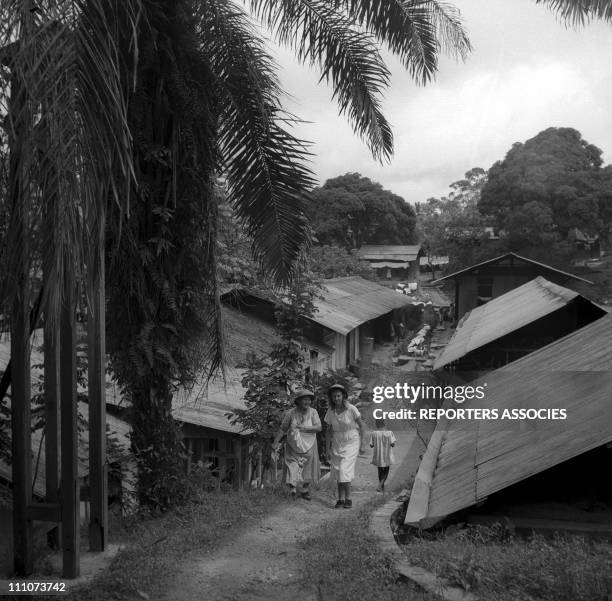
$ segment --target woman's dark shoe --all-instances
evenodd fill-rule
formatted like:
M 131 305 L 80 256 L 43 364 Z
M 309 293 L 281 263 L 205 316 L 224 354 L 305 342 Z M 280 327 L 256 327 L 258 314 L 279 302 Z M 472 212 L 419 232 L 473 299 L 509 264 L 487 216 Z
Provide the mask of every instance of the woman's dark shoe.
M 352 508 L 352 500 L 348 499 L 346 499 L 344 503 L 344 508 Z
M 343 500 L 338 500 L 335 505 L 335 508 L 343 508 L 345 505 L 345 501 Z

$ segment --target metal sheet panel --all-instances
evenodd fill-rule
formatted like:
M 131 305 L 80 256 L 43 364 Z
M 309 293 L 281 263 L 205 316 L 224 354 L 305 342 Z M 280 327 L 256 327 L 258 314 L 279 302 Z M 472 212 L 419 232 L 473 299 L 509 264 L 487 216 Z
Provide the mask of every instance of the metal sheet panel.
M 248 435 L 251 431 L 242 431 L 241 426 L 231 424 L 226 414 L 235 409 L 242 409 L 246 408 L 244 400 L 245 391 L 241 383 L 242 375 L 239 371 L 228 374 L 226 382 L 219 378 L 211 380 L 207 385 L 203 380 L 190 389 L 183 388 L 176 393 L 173 399 L 173 415 L 177 420 L 194 425 L 237 434 Z
M 500 256 L 474 265 L 463 269 L 435 280 L 436 284 L 450 280 L 479 269 L 486 266 L 504 262 L 510 259 L 519 261 L 524 264 L 529 264 L 540 268 L 546 271 L 572 279 L 590 284 L 594 283 L 593 282 L 572 274 L 534 260 L 524 257 L 512 252 L 510 252 Z
M 386 314 L 393 310 L 412 304 L 406 295 L 400 294 L 391 289 L 359 277 L 350 277 L 325 280 L 322 298 L 315 303 L 317 310 L 310 319 L 336 332 L 345 335 L 360 325 L 366 322 Z
M 370 261 L 406 261 L 411 262 L 416 260 L 422 248 L 418 245 L 363 245 L 359 250 L 359 255 L 362 259 Z
M 482 420 L 478 423 L 441 422 L 436 429 L 444 438 L 435 455 L 433 468 L 421 464 L 416 480 L 431 481 L 426 511 L 411 500 L 408 510 L 412 520 L 421 520 L 428 526 L 445 516 L 468 507 L 505 488 L 588 451 L 612 442 L 612 395 L 612 315 L 608 314 L 575 332 L 499 369 L 476 381 L 472 385 L 487 383 L 486 406 L 501 411 L 507 408 L 566 408 L 569 418 L 564 421 L 519 422 L 515 429 L 501 429 L 498 422 Z
M 574 291 L 552 283 L 539 276 L 533 280 L 506 293 L 469 312 L 461 319 L 453 336 L 434 364 L 434 369 L 439 369 L 463 357 L 474 350 L 521 328 L 561 308 L 580 295 Z

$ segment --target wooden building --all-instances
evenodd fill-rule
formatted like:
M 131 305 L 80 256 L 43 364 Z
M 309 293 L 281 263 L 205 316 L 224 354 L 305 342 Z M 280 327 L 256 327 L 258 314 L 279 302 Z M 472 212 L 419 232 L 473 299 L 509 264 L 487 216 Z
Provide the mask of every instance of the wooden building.
M 434 363 L 434 370 L 444 369 L 475 374 L 503 366 L 589 324 L 607 314 L 605 310 L 574 291 L 552 283 L 542 277 L 538 277 L 466 313 L 459 322 L 451 339 Z
M 419 262 L 424 253 L 419 245 L 363 245 L 358 251 L 360 258 L 368 262 L 375 271 L 379 277 L 389 279 L 393 278 L 406 279 L 416 279 L 419 272 Z
M 249 431 L 243 431 L 239 425 L 233 425 L 227 415 L 232 410 L 245 408 L 244 397 L 245 390 L 241 384 L 241 373 L 230 373 L 224 383 L 220 378 L 207 383 L 202 382 L 189 390 L 182 389 L 173 397 L 173 416 L 182 423 L 182 432 L 188 458 L 187 470 L 199 464 L 203 470 L 209 473 L 219 484 L 223 482 L 239 487 L 243 483 L 248 481 L 250 476 L 248 456 L 249 450 Z
M 436 280 L 434 284 L 454 283 L 454 295 L 455 319 L 459 319 L 469 311 L 539 276 L 543 277 L 555 284 L 564 285 L 571 281 L 592 284 L 589 281 L 569 273 L 510 252 L 503 255 L 450 274 Z
M 315 302 L 316 310 L 312 317 L 305 320 L 305 350 L 311 370 L 321 373 L 327 369 L 344 369 L 354 365 L 370 352 L 373 344 L 391 339 L 391 321 L 402 321 L 401 310 L 412 304 L 412 299 L 389 288 L 357 276 L 324 280 L 321 298 Z M 274 302 L 255 291 L 240 289 L 224 294 L 223 299 L 241 311 L 246 312 L 270 323 L 274 323 Z
M 487 419 L 475 420 L 444 418 L 438 422 L 418 469 L 405 520 L 406 525 L 427 528 L 460 511 L 463 522 L 478 504 L 485 513 L 503 506 L 503 514 L 519 525 L 527 520 L 522 510 L 534 511 L 535 503 L 554 503 L 554 512 L 550 504 L 540 507 L 540 517 L 546 517 L 549 529 L 563 530 L 582 518 L 588 524 L 582 528 L 594 529 L 598 518 L 594 509 L 602 504 L 612 506 L 612 482 L 608 476 L 612 459 L 612 345 L 612 314 L 606 316 L 476 381 L 474 385 L 486 385 L 485 398 L 480 401 L 466 401 L 460 408 L 484 407 L 497 411 L 500 418 L 509 410 L 540 411 L 540 419 L 535 419 L 526 413 L 522 419 Z M 612 534 L 609 509 L 606 513 L 607 535 Z M 590 501 L 577 506 L 573 501 L 586 498 Z M 450 400 L 445 407 L 459 407 Z M 530 517 L 529 528 L 536 526 Z M 566 411 L 563 420 L 560 410 Z
M 245 409 L 244 397 L 245 391 L 241 382 L 248 354 L 267 355 L 278 338 L 274 328 L 264 320 L 224 305 L 222 309 L 226 376 L 224 381 L 220 375 L 207 383 L 205 373 L 191 386 L 181 388 L 173 395 L 173 415 L 182 425 L 181 429 L 188 457 L 187 470 L 199 464 L 209 472 L 218 483 L 228 483 L 237 487 L 250 480 L 249 451 L 249 432 L 241 430 L 240 426 L 232 424 L 227 414 L 236 409 Z M 130 404 L 120 393 L 117 386 L 110 379 L 107 383 L 106 396 L 107 404 L 119 408 L 127 408 Z

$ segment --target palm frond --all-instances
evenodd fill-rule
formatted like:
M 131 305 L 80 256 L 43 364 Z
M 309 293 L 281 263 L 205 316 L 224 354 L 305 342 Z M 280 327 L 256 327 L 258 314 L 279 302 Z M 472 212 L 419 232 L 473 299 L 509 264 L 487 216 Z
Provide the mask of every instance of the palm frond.
M 200 3 L 201 45 L 210 65 L 214 65 L 219 106 L 219 143 L 221 166 L 228 179 L 230 200 L 238 216 L 247 226 L 248 233 L 253 237 L 255 255 L 269 273 L 281 283 L 290 279 L 295 261 L 304 245 L 308 243 L 308 228 L 304 210 L 305 194 L 315 183 L 304 161 L 308 153 L 304 143 L 293 136 L 287 129 L 296 120 L 279 107 L 280 89 L 273 62 L 254 33 L 245 13 L 237 7 L 223 0 L 208 0 Z
M 559 15 L 562 19 L 574 25 L 585 25 L 590 19 L 595 18 L 610 22 L 612 19 L 612 0 L 536 0 L 536 4 L 544 4 Z
M 458 9 L 450 4 L 436 0 L 334 0 L 335 7 L 339 10 L 344 10 L 362 26 L 386 44 L 391 51 L 399 57 L 403 65 L 416 80 L 426 83 L 433 77 L 437 69 L 440 50 L 463 60 L 472 49 Z
M 353 128 L 368 145 L 377 160 L 389 159 L 393 151 L 393 138 L 390 126 L 381 110 L 381 95 L 389 83 L 389 72 L 379 52 L 375 39 L 371 34 L 357 29 L 353 20 L 324 0 L 249 0 L 248 4 L 254 15 L 273 31 L 278 41 L 294 50 L 299 61 L 320 68 L 322 79 L 330 82 L 341 113 L 347 115 Z
M 127 202 L 130 179 L 133 174 L 131 159 L 131 138 L 126 118 L 125 75 L 115 34 L 122 28 L 132 29 L 139 10 L 139 0 L 105 2 L 101 0 L 27 2 L 4 0 L 0 7 L 0 46 L 3 50 L 4 82 L 12 88 L 12 97 L 3 108 L 9 140 L 9 162 L 13 165 L 10 180 L 12 200 L 6 275 L 17 273 L 16 264 L 27 255 L 36 271 L 42 266 L 57 285 L 45 289 L 44 303 L 50 316 L 58 314 L 66 269 L 81 276 L 87 247 L 83 233 L 85 216 L 96 212 L 109 195 L 122 205 Z M 11 281 L 5 278 L 1 294 L 10 295 Z

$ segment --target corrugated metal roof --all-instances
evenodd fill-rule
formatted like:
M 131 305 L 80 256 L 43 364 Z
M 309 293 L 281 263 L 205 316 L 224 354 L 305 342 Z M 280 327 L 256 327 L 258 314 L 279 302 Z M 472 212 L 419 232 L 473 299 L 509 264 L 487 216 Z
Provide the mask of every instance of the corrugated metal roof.
M 419 262 L 420 266 L 439 265 L 447 265 L 449 262 L 449 256 L 434 256 L 432 257 L 420 257 Z
M 318 309 L 310 319 L 336 332 L 345 335 L 363 323 L 386 314 L 393 310 L 412 304 L 407 296 L 398 293 L 391 289 L 357 276 L 349 277 L 324 280 L 323 285 L 322 300 L 317 300 L 315 304 Z
M 463 357 L 474 350 L 523 327 L 561 308 L 580 295 L 574 291 L 552 283 L 542 277 L 538 277 L 470 311 L 461 319 L 453 336 L 434 364 L 434 369 L 439 369 Z
M 410 262 L 398 262 L 384 261 L 382 262 L 374 262 L 370 263 L 370 266 L 375 269 L 384 268 L 392 268 L 396 269 L 401 268 L 410 268 Z
M 440 421 L 420 465 L 405 522 L 429 527 L 447 515 L 474 505 L 490 495 L 518 482 L 595 448 L 612 442 L 612 396 L 612 315 L 607 315 L 581 329 L 493 372 L 472 385 L 487 383 L 486 406 L 501 411 L 508 408 L 567 409 L 567 421 L 547 420 L 518 422 L 515 428 L 503 428 L 494 420 L 483 420 L 478 423 Z
M 561 270 L 534 260 L 524 257 L 512 252 L 510 252 L 500 256 L 474 265 L 437 279 L 435 283 L 441 283 L 472 271 L 476 270 L 485 266 L 500 262 L 510 258 L 516 259 L 539 267 L 543 269 L 563 276 L 569 278 L 590 284 L 594 283 L 590 281 L 573 274 Z
M 365 260 L 380 261 L 407 261 L 411 262 L 416 260 L 421 248 L 419 245 L 362 245 L 358 252 L 360 257 Z
M 226 414 L 235 409 L 242 409 L 246 408 L 244 400 L 245 391 L 241 383 L 242 373 L 233 372 L 229 374 L 225 383 L 219 378 L 212 380 L 207 384 L 202 382 L 189 390 L 182 389 L 173 397 L 173 414 L 176 419 L 182 422 L 235 434 L 248 435 L 251 431 L 242 431 L 241 426 L 231 424 Z

